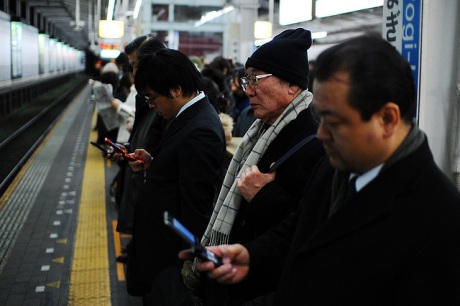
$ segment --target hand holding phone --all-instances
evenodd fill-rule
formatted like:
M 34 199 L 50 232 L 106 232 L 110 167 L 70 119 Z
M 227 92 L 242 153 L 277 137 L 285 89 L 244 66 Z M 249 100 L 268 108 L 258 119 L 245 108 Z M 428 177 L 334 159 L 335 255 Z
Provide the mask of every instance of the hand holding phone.
M 125 158 L 130 161 L 140 161 L 143 163 L 144 161 L 140 159 L 138 159 L 129 154 L 125 152 L 125 150 L 115 143 L 108 138 L 106 136 L 105 140 L 108 144 L 114 148 L 115 152 L 120 154 Z
M 194 256 L 199 258 L 204 261 L 210 261 L 214 263 L 215 267 L 218 267 L 222 265 L 222 259 L 201 245 L 199 241 L 195 235 L 186 228 L 176 219 L 170 215 L 169 215 L 168 211 L 164 211 L 164 223 L 185 240 L 191 247 Z

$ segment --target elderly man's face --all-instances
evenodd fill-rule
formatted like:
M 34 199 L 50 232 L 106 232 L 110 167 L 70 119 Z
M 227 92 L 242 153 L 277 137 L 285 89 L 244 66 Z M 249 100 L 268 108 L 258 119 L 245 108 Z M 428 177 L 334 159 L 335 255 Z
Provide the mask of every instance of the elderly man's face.
M 262 120 L 264 123 L 273 124 L 282 113 L 290 102 L 292 101 L 292 97 L 287 94 L 288 84 L 281 82 L 275 75 L 258 80 L 257 86 L 247 86 L 246 93 L 250 100 L 250 104 L 254 112 L 255 117 Z M 262 75 L 268 73 L 249 67 L 246 72 L 247 75 L 255 74 L 256 75 Z
M 318 130 L 318 137 L 323 143 L 326 152 L 332 165 L 337 169 L 350 171 L 358 173 L 366 172 L 384 161 L 385 148 L 384 137 L 384 123 L 379 113 L 374 114 L 369 121 L 365 122 L 361 118 L 359 111 L 351 107 L 348 102 L 349 84 L 349 75 L 345 72 L 340 72 L 335 74 L 333 78 L 322 82 L 315 80 L 314 87 L 314 106 L 316 111 L 320 117 L 320 126 Z

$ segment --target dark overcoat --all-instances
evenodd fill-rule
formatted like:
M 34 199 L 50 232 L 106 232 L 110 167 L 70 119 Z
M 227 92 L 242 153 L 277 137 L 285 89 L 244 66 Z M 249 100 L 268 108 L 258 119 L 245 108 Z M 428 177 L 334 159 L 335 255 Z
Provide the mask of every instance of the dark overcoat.
M 158 147 L 153 151 L 152 160 L 135 212 L 133 237 L 128 247 L 128 263 L 127 284 L 128 292 L 133 295 L 143 295 L 150 291 L 154 280 L 159 272 L 177 263 L 177 255 L 180 250 L 191 247 L 183 242 L 181 238 L 170 229 L 164 225 L 163 216 L 164 210 L 168 211 L 197 236 L 201 237 L 208 223 L 215 193 L 225 152 L 225 139 L 222 124 L 215 110 L 205 97 L 186 109 L 173 120 L 167 128 Z
M 426 139 L 421 147 L 381 173 L 334 215 L 328 219 L 331 183 L 333 171 L 327 159 L 319 167 L 308 186 L 298 212 L 276 229 L 260 239 L 247 244 L 251 260 L 250 274 L 245 288 L 253 294 L 278 284 L 276 305 L 459 305 L 460 299 L 460 192 L 435 164 Z
M 277 168 L 275 180 L 265 185 L 249 203 L 243 199 L 230 235 L 230 243 L 245 243 L 265 233 L 270 229 L 278 225 L 288 214 L 296 209 L 301 198 L 307 181 L 324 152 L 322 144 L 316 137 L 299 149 Z M 268 173 L 271 165 L 306 138 L 316 133 L 319 123 L 310 106 L 298 114 L 297 118 L 285 126 L 269 146 L 257 164 L 260 171 L 264 173 Z M 205 294 L 204 305 L 218 305 L 228 298 L 224 288 L 212 281 L 205 281 L 204 290 Z M 231 291 L 227 302 L 238 304 L 239 299 L 232 296 Z
M 295 210 L 302 195 L 307 181 L 319 159 L 324 155 L 324 150 L 320 141 L 316 138 L 308 142 L 284 162 L 276 171 L 275 180 L 264 186 L 249 203 L 243 199 L 230 237 L 230 243 L 244 243 L 261 235 L 281 222 L 287 216 L 290 211 Z M 313 113 L 311 105 L 300 113 L 297 118 L 284 127 L 268 148 L 257 164 L 260 171 L 264 173 L 268 173 L 271 165 L 278 160 L 292 148 L 307 137 L 316 134 L 318 122 Z

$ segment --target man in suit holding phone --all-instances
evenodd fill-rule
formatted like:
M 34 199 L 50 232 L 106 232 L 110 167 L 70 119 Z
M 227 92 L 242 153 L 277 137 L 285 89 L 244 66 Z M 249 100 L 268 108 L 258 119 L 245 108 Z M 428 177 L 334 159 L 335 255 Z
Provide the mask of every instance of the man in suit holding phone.
M 144 296 L 144 305 L 173 305 L 186 303 L 186 295 L 180 293 L 180 288 L 172 294 L 169 281 L 179 286 L 183 283 L 175 255 L 180 250 L 189 246 L 163 224 L 163 214 L 166 210 L 178 218 L 194 235 L 201 236 L 208 222 L 211 211 L 225 151 L 225 138 L 223 128 L 217 113 L 203 92 L 202 76 L 193 63 L 185 54 L 173 49 L 164 49 L 140 57 L 135 79 L 135 83 L 138 93 L 145 97 L 145 103 L 169 123 L 162 131 L 161 141 L 150 152 L 136 147 L 133 156 L 145 162 L 134 161 L 129 163 L 134 172 L 145 172 L 145 182 L 139 196 L 135 211 L 133 237 L 128 247 L 127 280 L 128 291 L 131 295 Z

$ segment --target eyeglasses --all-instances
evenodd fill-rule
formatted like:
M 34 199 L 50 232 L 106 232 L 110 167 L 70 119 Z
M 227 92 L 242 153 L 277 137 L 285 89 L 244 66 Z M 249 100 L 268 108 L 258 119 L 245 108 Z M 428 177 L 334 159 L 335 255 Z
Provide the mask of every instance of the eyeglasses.
M 248 75 L 241 78 L 241 85 L 243 89 L 246 93 L 247 89 L 247 87 L 250 86 L 254 89 L 257 89 L 259 86 L 259 81 L 257 80 L 262 79 L 273 75 L 271 74 L 256 75 L 254 72 L 254 74 Z
M 144 96 L 145 100 L 146 105 L 147 104 L 152 105 L 156 102 L 155 101 L 159 96 L 160 95 L 156 95 L 155 97 Z

